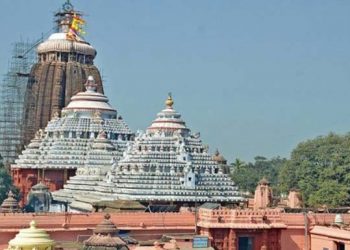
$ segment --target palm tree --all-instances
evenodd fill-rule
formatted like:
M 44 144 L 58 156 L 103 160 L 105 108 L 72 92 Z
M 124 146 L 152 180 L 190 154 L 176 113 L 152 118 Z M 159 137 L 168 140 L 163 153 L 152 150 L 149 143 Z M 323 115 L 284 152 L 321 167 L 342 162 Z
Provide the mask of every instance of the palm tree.
M 233 173 L 235 169 L 245 166 L 245 162 L 240 160 L 241 159 L 236 158 L 234 162 L 230 164 L 232 165 L 231 166 L 230 170 L 231 174 Z

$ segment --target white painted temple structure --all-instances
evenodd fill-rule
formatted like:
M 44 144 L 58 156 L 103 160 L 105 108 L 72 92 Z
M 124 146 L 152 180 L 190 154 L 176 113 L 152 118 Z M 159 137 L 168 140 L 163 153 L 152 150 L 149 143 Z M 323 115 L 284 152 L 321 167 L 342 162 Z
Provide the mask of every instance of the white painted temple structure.
M 96 91 L 96 85 L 92 76 L 89 76 L 85 85 L 87 91 L 80 92 L 73 96 L 69 104 L 62 110 L 61 117 L 57 114 L 53 117 L 44 130 L 39 130 L 34 138 L 11 167 L 16 185 L 25 196 L 29 193 L 31 186 L 41 182 L 48 186 L 51 192 L 63 188 L 63 184 L 72 176 L 76 175 L 76 170 L 81 169 L 87 169 L 92 172 L 99 172 L 101 179 L 105 176 L 110 169 L 113 162 L 118 162 L 126 148 L 129 141 L 134 139 L 134 135 L 118 113 L 108 102 L 108 98 L 104 95 Z M 21 186 L 20 178 L 25 179 L 27 186 Z M 17 172 L 22 175 L 17 177 Z
M 76 176 L 71 178 L 65 186 L 63 190 L 53 193 L 54 199 L 64 202 L 69 202 L 72 210 L 88 211 L 92 209 L 91 203 L 100 200 L 135 200 L 145 204 L 184 204 L 212 202 L 236 204 L 244 200 L 237 188 L 225 171 L 223 165 L 218 164 L 208 152 L 208 148 L 203 145 L 199 134 L 192 134 L 179 114 L 173 107 L 174 101 L 169 94 L 165 109 L 158 113 L 156 118 L 145 132 L 137 132 L 134 142 L 129 142 L 128 146 L 121 159 L 112 165 L 105 178 L 96 185 L 96 181 L 102 177 L 97 169 L 94 171 L 90 168 L 79 168 Z

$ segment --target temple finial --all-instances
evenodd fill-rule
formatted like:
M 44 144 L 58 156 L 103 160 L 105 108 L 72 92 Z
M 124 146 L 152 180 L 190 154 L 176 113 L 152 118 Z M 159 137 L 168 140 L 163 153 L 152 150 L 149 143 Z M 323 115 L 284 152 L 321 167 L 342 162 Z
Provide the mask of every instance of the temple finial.
M 219 150 L 218 149 L 217 147 L 216 150 L 214 154 L 215 156 L 219 156 L 220 154 Z
M 74 8 L 70 0 L 66 0 L 64 4 L 63 5 L 63 10 L 68 12 L 73 11 Z
M 30 223 L 30 227 L 31 229 L 35 229 L 37 224 L 36 223 L 33 219 Z
M 174 103 L 171 92 L 169 92 L 168 95 L 168 97 L 165 103 L 167 107 L 168 108 L 172 108 L 172 107 Z
M 85 84 L 86 89 L 87 91 L 91 91 L 95 92 L 96 90 L 97 84 L 95 82 L 94 77 L 90 75 L 89 77 L 88 75 L 88 78 Z

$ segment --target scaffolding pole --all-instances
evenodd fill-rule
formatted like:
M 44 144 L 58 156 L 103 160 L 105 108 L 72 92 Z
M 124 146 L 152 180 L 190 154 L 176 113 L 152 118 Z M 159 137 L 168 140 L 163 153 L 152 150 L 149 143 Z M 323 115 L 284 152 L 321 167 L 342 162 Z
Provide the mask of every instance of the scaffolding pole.
M 3 162 L 8 166 L 14 161 L 23 148 L 23 131 L 22 127 L 23 121 L 25 93 L 26 91 L 30 71 L 32 66 L 36 60 L 36 55 L 35 50 L 37 42 L 30 43 L 21 41 L 13 44 L 12 59 L 11 57 L 8 70 L 4 77 L 0 87 L 0 135 L 0 154 L 3 159 Z

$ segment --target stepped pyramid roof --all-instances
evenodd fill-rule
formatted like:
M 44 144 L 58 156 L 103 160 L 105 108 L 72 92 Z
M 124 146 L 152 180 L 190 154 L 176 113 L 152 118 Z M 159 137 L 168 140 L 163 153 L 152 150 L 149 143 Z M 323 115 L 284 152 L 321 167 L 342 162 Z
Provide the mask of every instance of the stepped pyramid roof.
M 5 213 L 7 213 L 20 212 L 21 210 L 19 206 L 18 202 L 15 198 L 15 196 L 11 190 L 8 193 L 8 198 L 6 198 L 3 202 L 0 207 L 0 212 Z
M 100 166 L 110 166 L 113 159 L 118 160 L 122 155 L 128 141 L 133 139 L 133 134 L 121 117 L 119 117 L 117 112 L 108 102 L 108 98 L 102 94 L 97 92 L 95 82 L 92 76 L 89 76 L 85 85 L 87 90 L 74 95 L 67 107 L 63 109 L 61 118 L 57 112 L 52 118 L 45 129 L 37 131 L 35 138 L 30 143 L 11 167 L 16 168 L 64 169 L 77 169 L 86 165 L 96 164 Z M 108 151 L 107 156 L 103 156 L 103 153 L 95 153 L 96 150 Z
M 10 240 L 8 249 L 6 250 L 23 249 L 39 249 L 37 250 L 53 249 L 55 244 L 55 242 L 51 239 L 49 235 L 46 231 L 42 229 L 38 229 L 35 221 L 31 221 L 30 224 L 30 228 L 22 229 L 19 232 L 15 237 L 14 239 Z
M 110 184 L 110 191 L 119 199 L 127 199 L 145 201 L 193 202 L 224 202 L 235 203 L 243 200 L 239 193 L 237 188 L 228 176 L 223 173 L 222 166 L 217 163 L 208 152 L 208 147 L 202 143 L 199 133 L 193 134 L 182 119 L 180 114 L 173 108 L 174 102 L 170 94 L 166 102 L 166 108 L 160 112 L 145 133 L 141 132 L 138 133 L 133 144 L 125 151 L 122 159 L 114 165 L 113 171 L 108 174 L 107 179 Z
M 212 202 L 237 203 L 245 199 L 240 196 L 237 188 L 232 181 L 223 171 L 223 166 L 217 163 L 208 152 L 208 147 L 202 143 L 199 133 L 193 134 L 182 119 L 180 114 L 173 107 L 174 101 L 169 94 L 165 109 L 158 113 L 156 118 L 145 132 L 139 131 L 136 135 L 135 140 L 129 143 L 122 157 L 118 162 L 114 162 L 106 177 L 102 179 L 94 173 L 78 172 L 76 176 L 70 179 L 64 189 L 53 194 L 59 200 L 63 200 L 57 194 L 69 194 L 69 198 L 64 201 L 71 201 L 71 206 L 75 208 L 86 208 L 86 203 L 91 203 L 101 200 L 133 200 L 147 203 L 148 202 Z M 80 185 L 83 179 L 93 179 L 95 185 Z

